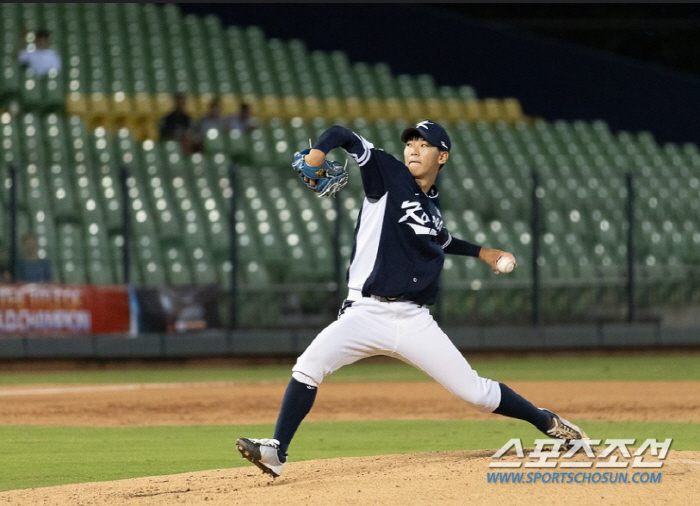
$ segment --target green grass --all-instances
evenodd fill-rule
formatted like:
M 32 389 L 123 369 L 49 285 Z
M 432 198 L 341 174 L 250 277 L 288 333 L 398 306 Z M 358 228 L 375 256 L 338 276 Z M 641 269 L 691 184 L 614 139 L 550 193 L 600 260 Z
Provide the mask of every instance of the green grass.
M 534 380 L 554 381 L 615 380 L 700 380 L 700 354 L 696 353 L 681 354 L 620 356 L 561 355 L 532 357 L 493 359 L 474 359 L 470 362 L 480 375 L 501 381 Z M 228 381 L 247 383 L 272 382 L 287 382 L 290 376 L 292 365 L 276 365 L 255 367 L 234 367 L 147 369 L 101 370 L 53 372 L 7 372 L 0 374 L 0 385 L 13 385 L 47 383 L 68 384 L 93 383 L 189 382 Z M 326 379 L 331 382 L 367 382 L 422 381 L 429 380 L 424 373 L 397 361 L 382 363 L 360 363 L 344 367 Z
M 97 427 L 56 427 L 0 426 L 0 469 L 0 490 L 119 479 L 250 465 L 240 458 L 234 447 L 236 437 L 270 437 L 274 428 L 270 425 L 219 426 L 101 428 Z M 467 449 L 498 449 L 511 438 L 521 438 L 526 446 L 542 435 L 527 423 L 497 418 L 487 421 L 406 421 L 308 422 L 302 425 L 290 451 L 294 461 L 324 458 Z M 514 358 L 474 358 L 471 362 L 480 375 L 503 381 L 530 380 L 566 381 L 571 380 L 700 380 L 700 353 L 673 354 L 653 355 L 549 355 Z M 50 372 L 7 372 L 0 374 L 0 385 L 108 383 L 234 381 L 243 383 L 286 382 L 290 375 L 291 365 L 258 367 L 165 368 Z M 640 442 L 647 438 L 674 439 L 672 448 L 678 450 L 700 450 L 700 424 L 617 421 L 579 421 L 592 438 L 633 438 Z M 328 382 L 356 382 L 429 381 L 423 373 L 398 361 L 381 363 L 370 361 L 343 368 L 328 378 Z
M 72 483 L 99 481 L 237 467 L 250 464 L 241 459 L 234 446 L 236 437 L 270 437 L 274 426 L 266 425 L 101 428 L 91 427 L 46 427 L 0 426 L 3 448 L 0 454 L 0 491 Z M 544 437 L 528 424 L 519 421 L 498 419 L 490 421 L 425 421 L 309 422 L 301 426 L 290 450 L 291 461 L 386 454 L 477 449 L 497 450 L 512 438 L 521 438 L 525 447 L 532 447 L 536 438 Z M 648 438 L 664 439 L 670 437 L 674 439 L 672 448 L 676 450 L 700 450 L 700 425 L 687 423 L 577 421 L 583 425 L 592 438 L 634 438 L 639 443 Z
M 473 365 L 480 375 L 503 381 L 521 380 L 540 381 L 552 380 L 557 381 L 658 381 L 677 380 L 695 381 L 700 380 L 700 353 L 690 353 L 684 354 L 622 356 L 618 355 L 600 356 L 551 356 L 515 358 L 477 362 Z

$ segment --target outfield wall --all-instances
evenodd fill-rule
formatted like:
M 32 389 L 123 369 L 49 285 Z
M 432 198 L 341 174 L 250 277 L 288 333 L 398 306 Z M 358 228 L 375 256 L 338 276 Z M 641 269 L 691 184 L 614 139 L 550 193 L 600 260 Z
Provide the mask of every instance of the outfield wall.
M 106 335 L 51 337 L 4 337 L 0 339 L 0 360 L 51 359 L 81 358 L 90 359 L 143 359 L 254 356 L 298 356 L 314 338 L 318 330 L 240 330 L 177 334 L 146 334 L 136 337 L 127 337 L 119 335 Z M 700 330 L 695 326 L 668 326 L 656 323 L 616 324 L 524 327 L 518 326 L 470 327 L 443 328 L 461 351 L 495 351 L 590 350 L 614 348 L 700 346 Z

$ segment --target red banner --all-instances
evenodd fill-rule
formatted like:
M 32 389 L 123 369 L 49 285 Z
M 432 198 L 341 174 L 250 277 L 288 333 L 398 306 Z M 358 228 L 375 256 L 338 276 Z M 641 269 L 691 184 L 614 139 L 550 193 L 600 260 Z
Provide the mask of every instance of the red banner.
M 42 284 L 18 284 L 16 285 L 0 285 L 0 334 L 35 334 L 46 335 L 127 333 L 130 329 L 130 313 L 128 285 L 64 285 Z

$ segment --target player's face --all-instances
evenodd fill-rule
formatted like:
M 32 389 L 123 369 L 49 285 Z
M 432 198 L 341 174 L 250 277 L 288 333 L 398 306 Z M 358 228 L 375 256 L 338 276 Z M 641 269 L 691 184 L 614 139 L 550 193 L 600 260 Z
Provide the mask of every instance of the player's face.
M 448 153 L 440 150 L 422 138 L 407 140 L 404 150 L 404 162 L 415 179 L 430 179 L 434 180 L 441 164 L 443 164 L 447 161 Z

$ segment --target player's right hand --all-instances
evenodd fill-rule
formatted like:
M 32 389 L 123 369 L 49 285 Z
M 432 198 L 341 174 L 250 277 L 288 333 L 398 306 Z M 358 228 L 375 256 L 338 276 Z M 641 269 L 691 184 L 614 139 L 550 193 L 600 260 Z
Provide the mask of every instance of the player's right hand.
M 512 254 L 498 249 L 482 247 L 479 254 L 479 258 L 486 263 L 491 267 L 494 273 L 498 274 L 499 272 L 496 265 L 498 260 L 501 256 L 506 256 L 511 257 L 513 261 L 517 267 L 517 262 Z
M 303 158 L 306 164 L 312 167 L 320 167 L 324 163 L 325 159 L 325 154 L 323 151 L 316 149 L 311 149 L 309 153 Z

